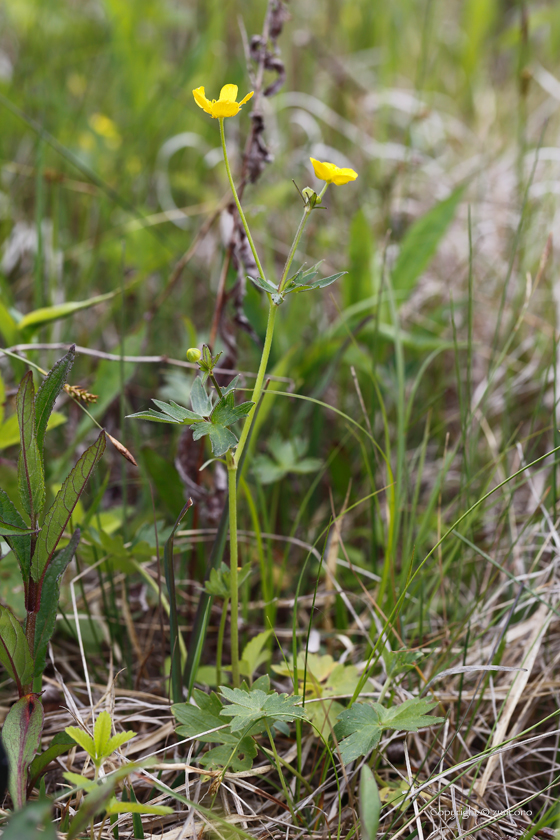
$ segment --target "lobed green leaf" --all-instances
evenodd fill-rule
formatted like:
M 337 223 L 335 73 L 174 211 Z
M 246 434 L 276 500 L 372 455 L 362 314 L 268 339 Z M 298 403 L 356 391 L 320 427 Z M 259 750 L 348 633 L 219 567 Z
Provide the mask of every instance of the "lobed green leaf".
M 194 381 L 191 390 L 190 398 L 193 411 L 197 416 L 208 417 L 212 410 L 212 403 L 202 383 L 200 376 L 197 376 Z

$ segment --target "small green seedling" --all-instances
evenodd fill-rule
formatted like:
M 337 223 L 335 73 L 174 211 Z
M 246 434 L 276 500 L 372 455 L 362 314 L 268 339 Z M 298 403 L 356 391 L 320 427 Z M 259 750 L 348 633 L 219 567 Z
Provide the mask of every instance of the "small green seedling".
M 105 760 L 110 756 L 121 746 L 133 738 L 136 733 L 130 730 L 111 736 L 112 722 L 111 717 L 107 711 L 101 711 L 94 725 L 93 736 L 79 727 L 71 726 L 65 728 L 65 732 L 88 753 L 95 767 L 95 778 L 97 779 L 100 770 Z

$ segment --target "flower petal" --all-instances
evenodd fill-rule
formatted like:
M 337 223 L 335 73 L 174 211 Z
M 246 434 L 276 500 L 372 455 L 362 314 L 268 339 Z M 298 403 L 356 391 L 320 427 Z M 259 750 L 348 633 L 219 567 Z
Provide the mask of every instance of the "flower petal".
M 222 118 L 235 116 L 239 111 L 239 104 L 234 101 L 220 100 L 212 104 L 212 116 L 216 118 Z
M 338 185 L 343 185 L 351 181 L 353 181 L 359 176 L 356 172 L 350 168 L 338 168 L 332 179 L 333 184 Z
M 237 98 L 238 86 L 233 84 L 228 84 L 223 86 L 220 92 L 219 101 L 222 102 L 226 101 L 229 102 L 235 102 Z
M 206 98 L 205 93 L 205 88 L 202 86 L 192 91 L 194 98 L 198 106 L 203 109 L 207 113 L 212 114 L 212 106 L 210 101 Z
M 239 106 L 241 106 L 251 99 L 254 93 L 252 90 L 251 92 L 246 95 L 239 103 Z
M 326 162 L 321 162 L 315 159 L 309 158 L 313 166 L 316 177 L 329 183 L 332 181 L 334 175 L 334 171 L 332 171 L 336 168 L 333 164 Z

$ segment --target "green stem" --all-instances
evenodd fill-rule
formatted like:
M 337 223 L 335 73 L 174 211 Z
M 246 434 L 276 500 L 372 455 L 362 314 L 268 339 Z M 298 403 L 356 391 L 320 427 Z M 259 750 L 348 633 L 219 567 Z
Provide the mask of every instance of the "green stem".
M 225 627 L 228 611 L 229 599 L 224 599 L 222 614 L 220 622 L 217 645 L 216 662 L 216 684 L 218 688 L 221 683 L 221 675 L 222 659 L 223 643 L 225 632 Z
M 295 823 L 299 822 L 297 815 L 296 815 L 292 805 L 292 799 L 286 784 L 278 754 L 275 745 L 271 730 L 266 719 L 264 721 L 274 757 L 276 767 L 286 799 L 286 802 Z
M 223 118 L 219 118 L 220 134 L 226 170 L 230 186 L 239 214 L 242 223 L 256 264 L 259 271 L 260 276 L 264 281 L 265 277 L 264 272 L 245 217 L 236 189 L 230 168 L 225 139 L 224 124 Z
M 308 221 L 310 215 L 313 208 L 310 204 L 306 204 L 304 211 L 297 230 L 287 259 L 283 271 L 279 287 L 279 293 L 281 293 L 287 280 L 287 276 L 296 252 L 304 230 Z M 320 200 L 324 194 L 328 186 L 326 182 L 318 197 Z
M 217 382 L 213 373 L 211 373 L 209 377 L 217 392 L 218 396 L 218 397 L 221 401 L 222 398 L 222 392 L 218 382 Z
M 237 464 L 234 453 L 230 450 L 227 455 L 229 510 L 230 540 L 230 592 L 231 610 L 230 623 L 232 682 L 234 688 L 239 687 L 239 653 L 238 630 L 238 552 L 237 529 Z
M 275 321 L 278 307 L 270 301 L 268 319 L 265 340 L 256 380 L 251 399 L 254 404 L 244 423 L 238 444 L 236 448 L 236 453 L 237 461 L 239 462 L 250 431 L 252 418 L 255 411 L 263 390 L 264 380 L 267 368 L 273 338 Z

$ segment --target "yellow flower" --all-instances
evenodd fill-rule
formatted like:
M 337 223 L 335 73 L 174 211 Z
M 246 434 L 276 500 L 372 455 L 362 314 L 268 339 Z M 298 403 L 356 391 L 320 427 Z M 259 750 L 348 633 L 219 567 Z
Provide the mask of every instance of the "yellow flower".
M 254 95 L 251 91 L 241 102 L 237 103 L 238 86 L 231 84 L 226 84 L 221 90 L 219 100 L 208 100 L 205 95 L 205 90 L 203 86 L 193 90 L 193 95 L 196 102 L 203 110 L 214 118 L 222 118 L 235 116 L 243 105 Z
M 316 176 L 321 180 L 338 185 L 343 185 L 356 179 L 358 175 L 355 171 L 349 168 L 340 168 L 333 164 L 328 162 L 321 162 L 314 159 L 310 158 Z

